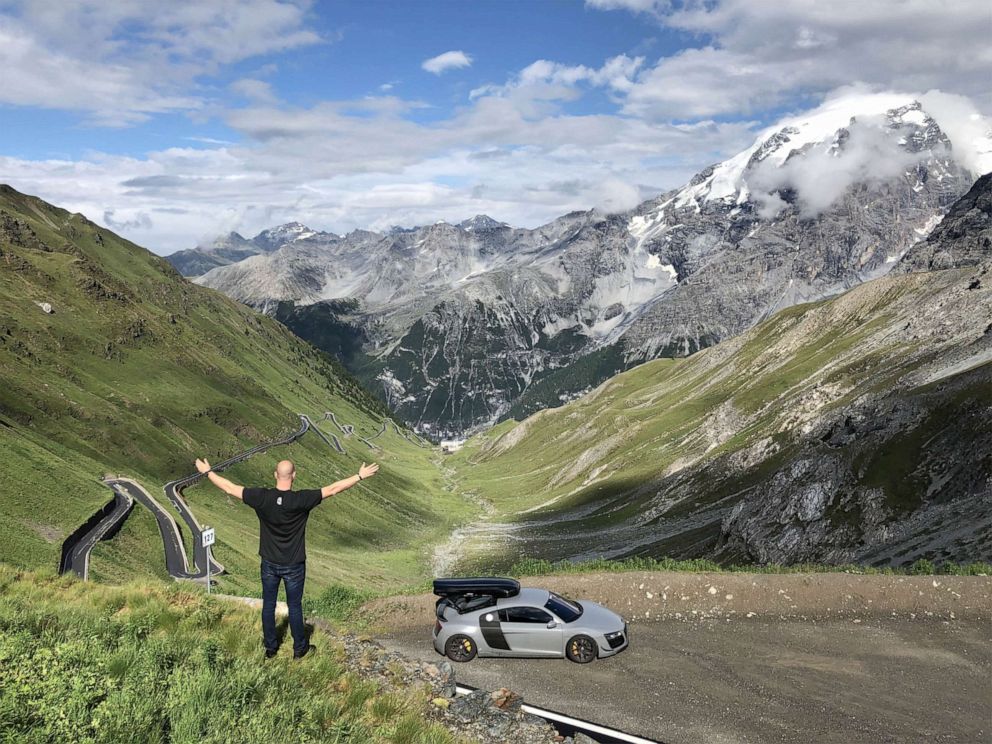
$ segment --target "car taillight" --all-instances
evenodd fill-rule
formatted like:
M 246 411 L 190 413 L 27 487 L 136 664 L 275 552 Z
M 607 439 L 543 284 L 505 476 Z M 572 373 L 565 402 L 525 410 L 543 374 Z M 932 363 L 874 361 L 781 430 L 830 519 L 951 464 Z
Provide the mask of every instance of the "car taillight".
M 435 630 L 435 634 L 439 633 L 442 629 L 442 624 L 440 620 L 436 620 Z

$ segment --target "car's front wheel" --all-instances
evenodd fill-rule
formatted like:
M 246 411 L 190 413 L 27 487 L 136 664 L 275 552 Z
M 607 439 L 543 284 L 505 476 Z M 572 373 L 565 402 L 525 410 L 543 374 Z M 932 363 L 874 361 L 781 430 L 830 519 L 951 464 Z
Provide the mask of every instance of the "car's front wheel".
M 598 649 L 594 640 L 588 636 L 584 635 L 578 635 L 571 638 L 566 645 L 566 655 L 568 659 L 576 663 L 589 663 L 596 659 L 598 655 Z
M 461 634 L 457 634 L 450 637 L 445 644 L 445 655 L 451 660 L 455 662 L 468 662 L 475 658 L 477 654 L 477 648 L 473 639 L 468 636 Z

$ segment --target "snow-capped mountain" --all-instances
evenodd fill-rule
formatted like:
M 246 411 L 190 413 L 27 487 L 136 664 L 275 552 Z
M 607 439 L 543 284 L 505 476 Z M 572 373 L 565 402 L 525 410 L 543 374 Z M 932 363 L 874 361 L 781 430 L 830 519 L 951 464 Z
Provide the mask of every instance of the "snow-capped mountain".
M 298 222 L 291 222 L 276 227 L 264 230 L 253 238 L 252 242 L 267 251 L 274 250 L 288 243 L 317 235 L 317 232 Z M 338 236 L 328 233 L 328 237 L 332 239 Z
M 237 262 L 251 256 L 270 252 L 296 240 L 317 236 L 317 232 L 298 222 L 292 222 L 265 230 L 248 240 L 235 231 L 218 238 L 206 245 L 200 245 L 195 248 L 176 252 L 166 257 L 169 262 L 185 276 L 199 276 L 214 268 Z M 329 233 L 323 233 L 331 239 L 338 237 Z
M 889 271 L 906 251 L 930 232 L 953 201 L 966 192 L 979 173 L 968 171 L 961 150 L 975 144 L 952 142 L 936 120 L 913 98 L 884 94 L 837 99 L 804 116 L 787 119 L 763 132 L 749 149 L 698 174 L 685 186 L 660 196 L 625 214 L 572 213 L 536 229 L 516 229 L 482 214 L 456 225 L 444 222 L 382 233 L 355 231 L 342 237 L 302 229 L 278 248 L 210 271 L 196 281 L 275 313 L 294 330 L 320 344 L 323 324 L 335 327 L 334 339 L 352 328 L 365 356 L 351 360 L 354 371 L 379 385 L 396 411 L 431 435 L 450 435 L 554 403 L 628 365 L 659 356 L 688 354 L 740 332 L 782 307 L 822 298 Z M 322 314 L 307 307 L 325 304 Z
M 477 231 L 493 230 L 510 227 L 507 223 L 497 221 L 487 215 L 479 214 L 472 218 L 465 220 L 458 224 L 459 227 L 467 231 Z

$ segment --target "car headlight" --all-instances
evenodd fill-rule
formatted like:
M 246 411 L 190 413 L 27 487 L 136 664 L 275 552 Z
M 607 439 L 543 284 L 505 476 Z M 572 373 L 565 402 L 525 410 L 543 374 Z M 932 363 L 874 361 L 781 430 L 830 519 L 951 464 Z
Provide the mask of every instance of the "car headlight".
M 607 633 L 605 636 L 608 640 L 612 640 L 621 637 L 623 634 L 623 630 L 611 633 Z

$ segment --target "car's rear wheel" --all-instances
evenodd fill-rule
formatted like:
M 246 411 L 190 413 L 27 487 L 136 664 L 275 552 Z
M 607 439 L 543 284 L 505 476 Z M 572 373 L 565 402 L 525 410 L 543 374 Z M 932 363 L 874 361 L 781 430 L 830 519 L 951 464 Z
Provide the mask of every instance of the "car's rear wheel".
M 571 638 L 566 645 L 566 655 L 568 659 L 576 663 L 589 663 L 596 659 L 598 655 L 598 650 L 595 641 L 587 635 L 578 635 Z
M 445 655 L 454 662 L 468 662 L 475 658 L 477 654 L 477 648 L 474 640 L 468 636 L 461 634 L 456 634 L 449 638 L 445 644 Z

